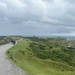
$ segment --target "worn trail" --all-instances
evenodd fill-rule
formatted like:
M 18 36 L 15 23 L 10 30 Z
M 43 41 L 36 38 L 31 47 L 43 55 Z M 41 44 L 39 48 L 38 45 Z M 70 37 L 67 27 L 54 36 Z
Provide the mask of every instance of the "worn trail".
M 26 75 L 21 69 L 7 59 L 6 52 L 7 50 L 13 46 L 11 43 L 9 44 L 5 44 L 7 45 L 0 46 L 0 75 Z

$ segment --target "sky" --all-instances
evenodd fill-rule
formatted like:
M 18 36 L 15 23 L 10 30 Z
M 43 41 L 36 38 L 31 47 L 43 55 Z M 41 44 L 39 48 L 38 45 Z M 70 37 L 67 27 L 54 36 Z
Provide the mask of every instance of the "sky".
M 27 36 L 31 35 L 30 36 L 34 35 L 41 36 L 50 36 L 54 35 L 59 36 L 75 36 L 75 0 L 0 0 L 0 35 L 23 35 Z

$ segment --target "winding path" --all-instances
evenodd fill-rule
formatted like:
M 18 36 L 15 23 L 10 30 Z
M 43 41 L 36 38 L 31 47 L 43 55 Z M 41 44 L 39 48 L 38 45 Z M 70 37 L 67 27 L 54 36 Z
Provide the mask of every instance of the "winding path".
M 11 43 L 9 44 L 5 44 L 7 45 L 0 46 L 0 75 L 25 75 L 25 73 L 18 67 L 7 59 L 6 52 L 7 50 L 13 46 Z

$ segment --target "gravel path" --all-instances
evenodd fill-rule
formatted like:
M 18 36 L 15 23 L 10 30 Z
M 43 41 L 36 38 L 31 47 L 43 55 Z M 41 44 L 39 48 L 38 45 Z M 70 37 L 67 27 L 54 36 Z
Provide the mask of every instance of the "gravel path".
M 9 44 L 5 44 L 7 45 L 0 46 L 0 75 L 25 75 L 25 73 L 18 67 L 7 59 L 6 52 L 7 50 L 13 46 L 11 43 Z

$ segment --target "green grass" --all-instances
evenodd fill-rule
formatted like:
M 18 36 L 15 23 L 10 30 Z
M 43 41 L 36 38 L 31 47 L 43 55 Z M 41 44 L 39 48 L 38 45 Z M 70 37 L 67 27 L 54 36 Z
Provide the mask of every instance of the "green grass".
M 54 61 L 47 59 L 49 60 L 45 60 L 35 57 L 35 56 L 31 50 L 30 50 L 28 46 L 30 44 L 27 42 L 32 42 L 30 40 L 26 41 L 28 40 L 21 40 L 23 41 L 19 41 L 18 44 L 7 51 L 8 58 L 12 61 L 18 66 L 24 70 L 27 74 L 28 75 L 75 75 L 75 69 L 67 64 L 68 63 L 62 62 L 63 63 Z

